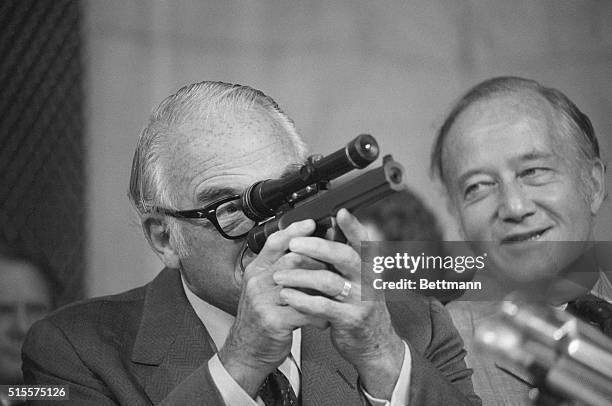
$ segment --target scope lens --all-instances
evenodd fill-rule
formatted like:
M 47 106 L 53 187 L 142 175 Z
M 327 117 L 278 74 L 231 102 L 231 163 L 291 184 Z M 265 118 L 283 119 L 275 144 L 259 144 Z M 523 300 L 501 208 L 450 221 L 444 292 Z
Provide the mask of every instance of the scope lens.
M 367 139 L 366 139 L 362 141 L 361 146 L 361 151 L 364 153 L 365 157 L 374 157 L 378 155 L 379 149 L 378 151 L 378 146 Z

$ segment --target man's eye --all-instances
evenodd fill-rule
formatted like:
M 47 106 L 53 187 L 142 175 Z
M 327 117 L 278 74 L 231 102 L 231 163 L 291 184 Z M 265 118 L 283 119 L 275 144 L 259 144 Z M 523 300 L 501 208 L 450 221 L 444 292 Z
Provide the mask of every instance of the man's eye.
M 548 168 L 542 167 L 535 167 L 531 168 L 527 168 L 519 173 L 519 177 L 529 182 L 532 182 L 536 184 L 545 183 L 549 181 L 553 175 L 553 171 Z
M 548 170 L 546 168 L 534 167 L 535 168 L 530 168 L 523 170 L 520 174 L 521 177 L 531 177 L 543 174 Z
M 217 208 L 217 215 L 226 216 L 235 214 L 243 212 L 242 211 L 242 207 L 240 203 L 238 202 L 229 202 Z
M 240 206 L 237 204 L 228 204 L 225 208 L 225 211 L 226 209 L 227 213 L 232 214 L 237 212 L 241 210 Z
M 0 315 L 7 315 L 11 314 L 16 311 L 16 307 L 14 304 L 4 303 L 0 303 Z
M 467 187 L 464 192 L 464 196 L 467 197 L 474 193 L 478 190 L 479 184 L 472 184 Z
M 480 182 L 471 184 L 466 187 L 464 192 L 464 196 L 465 200 L 472 200 L 482 196 L 493 184 L 493 182 Z

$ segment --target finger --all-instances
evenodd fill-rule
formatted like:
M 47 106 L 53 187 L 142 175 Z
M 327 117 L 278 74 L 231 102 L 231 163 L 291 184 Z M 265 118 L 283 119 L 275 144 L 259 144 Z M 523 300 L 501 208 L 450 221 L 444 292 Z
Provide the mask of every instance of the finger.
M 326 268 L 326 264 L 313 258 L 298 253 L 292 252 L 288 252 L 282 256 L 279 260 L 274 263 L 274 268 L 278 270 L 289 269 L 308 269 L 317 270 Z
M 290 242 L 293 238 L 297 237 L 310 235 L 315 229 L 315 222 L 311 219 L 295 222 L 288 227 L 272 234 L 268 237 L 258 257 L 252 262 L 259 266 L 269 266 L 279 259 L 287 250 Z
M 289 242 L 289 249 L 294 252 L 311 257 L 323 262 L 330 264 L 344 276 L 351 280 L 355 280 L 359 278 L 360 273 L 361 261 L 359 256 L 353 248 L 345 244 L 337 242 L 325 240 L 317 237 L 296 237 Z
M 352 304 L 338 302 L 322 296 L 317 296 L 309 295 L 297 290 L 290 288 L 283 288 L 279 294 L 283 302 L 287 303 L 288 307 L 292 308 L 301 313 L 315 317 L 321 318 L 326 320 L 333 324 L 341 324 L 350 323 L 355 312 L 356 307 Z
M 354 298 L 360 298 L 360 284 L 348 282 L 346 279 L 335 273 L 327 270 L 313 270 L 294 269 L 290 270 L 284 270 L 275 272 L 273 276 L 274 281 L 281 286 L 286 287 L 305 289 L 313 289 L 331 298 L 337 298 L 337 300 L 348 301 L 349 297 Z
M 356 217 L 352 215 L 349 211 L 343 208 L 339 210 L 336 216 L 336 220 L 338 225 L 344 234 L 348 242 L 355 250 L 359 251 L 361 246 L 361 241 L 367 241 L 369 237 L 367 230 L 359 221 Z
M 289 328 L 293 330 L 297 328 L 300 328 L 308 326 L 312 326 L 320 329 L 324 329 L 328 327 L 329 323 L 326 319 L 322 318 L 312 315 L 304 313 L 290 306 L 286 306 L 281 310 L 280 317 L 288 322 Z

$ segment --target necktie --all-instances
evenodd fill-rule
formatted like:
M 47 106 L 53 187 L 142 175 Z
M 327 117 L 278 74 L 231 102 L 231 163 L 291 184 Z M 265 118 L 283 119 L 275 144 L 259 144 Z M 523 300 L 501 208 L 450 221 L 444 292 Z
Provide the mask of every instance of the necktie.
M 297 406 L 300 404 L 287 378 L 278 369 L 267 376 L 258 393 L 266 406 Z
M 589 294 L 568 303 L 566 310 L 573 315 L 594 326 L 601 330 L 608 337 L 612 338 L 612 305 L 606 301 Z

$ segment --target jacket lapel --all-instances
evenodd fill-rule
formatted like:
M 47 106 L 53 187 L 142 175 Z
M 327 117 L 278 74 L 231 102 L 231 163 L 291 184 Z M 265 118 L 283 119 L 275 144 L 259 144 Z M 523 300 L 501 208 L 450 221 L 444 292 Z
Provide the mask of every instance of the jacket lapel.
M 178 270 L 164 269 L 147 287 L 140 326 L 132 352 L 132 359 L 138 379 L 150 400 L 154 403 L 158 403 L 176 386 L 200 366 L 214 355 L 214 350 L 210 344 L 211 340 L 206 330 L 185 297 Z
M 362 403 L 357 381 L 358 376 L 354 367 L 341 357 L 332 345 L 328 329 L 322 331 L 309 327 L 302 329 L 302 353 L 301 357 L 302 381 L 302 406 L 319 405 L 358 405 Z
M 214 355 L 214 348 L 209 344 L 213 341 L 185 297 L 178 270 L 165 269 L 147 286 L 140 324 L 132 352 L 133 367 L 138 380 L 152 403 L 159 403 L 176 386 Z M 302 333 L 302 344 L 301 363 L 302 377 L 301 392 L 303 406 L 326 405 L 360 405 L 362 401 L 358 388 L 357 373 L 353 366 L 341 357 L 332 345 L 328 329 L 323 331 L 312 328 L 303 328 Z

